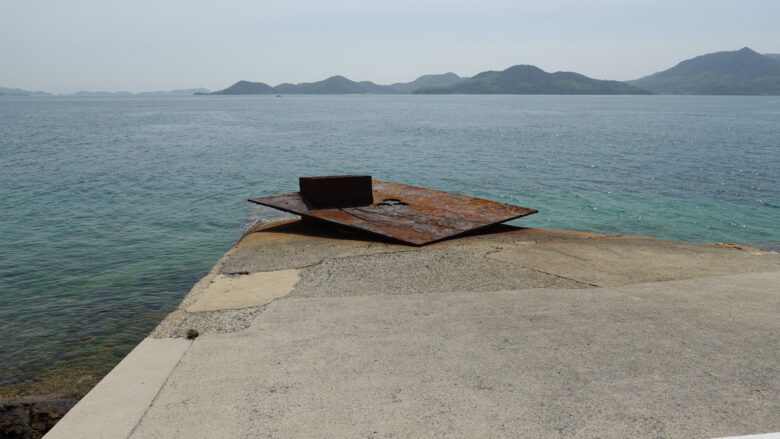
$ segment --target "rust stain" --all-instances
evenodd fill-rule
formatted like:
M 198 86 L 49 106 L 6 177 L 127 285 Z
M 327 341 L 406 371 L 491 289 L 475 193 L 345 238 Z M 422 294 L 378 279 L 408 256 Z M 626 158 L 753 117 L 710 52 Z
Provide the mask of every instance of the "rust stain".
M 250 202 L 274 208 L 304 217 L 320 220 L 346 227 L 371 233 L 414 245 L 424 245 L 450 238 L 472 231 L 539 212 L 533 209 L 466 196 L 396 183 L 373 180 L 373 203 L 367 206 L 317 209 L 297 192 L 249 199 Z

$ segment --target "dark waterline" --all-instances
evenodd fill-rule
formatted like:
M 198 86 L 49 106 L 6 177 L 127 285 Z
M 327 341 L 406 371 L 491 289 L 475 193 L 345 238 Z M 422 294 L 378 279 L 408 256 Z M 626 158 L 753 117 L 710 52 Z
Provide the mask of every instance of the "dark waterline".
M 769 247 L 780 243 L 778 179 L 780 175 L 780 97 L 590 96 L 351 96 L 285 96 L 129 98 L 0 98 L 0 322 L 0 387 L 38 381 L 67 371 L 82 370 L 96 379 L 131 349 L 241 235 L 249 223 L 274 217 L 276 213 L 244 202 L 249 197 L 296 190 L 296 176 L 338 173 L 371 173 L 376 177 L 538 208 L 542 212 L 516 223 L 527 226 L 639 235 L 696 242 L 760 242 Z

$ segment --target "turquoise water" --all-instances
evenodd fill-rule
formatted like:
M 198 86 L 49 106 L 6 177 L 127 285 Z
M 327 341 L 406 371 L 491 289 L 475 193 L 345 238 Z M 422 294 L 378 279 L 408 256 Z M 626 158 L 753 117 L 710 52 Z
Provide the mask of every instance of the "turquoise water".
M 0 98 L 0 333 L 0 386 L 25 384 L 76 368 L 103 374 L 137 343 L 254 221 L 275 218 L 276 212 L 246 203 L 248 197 L 296 190 L 297 176 L 342 173 L 370 173 L 376 177 L 538 208 L 541 213 L 516 222 L 528 226 L 640 235 L 696 242 L 762 242 L 771 247 L 780 241 L 780 97 L 588 96 L 267 96 L 228 97 L 206 96 L 171 98 Z

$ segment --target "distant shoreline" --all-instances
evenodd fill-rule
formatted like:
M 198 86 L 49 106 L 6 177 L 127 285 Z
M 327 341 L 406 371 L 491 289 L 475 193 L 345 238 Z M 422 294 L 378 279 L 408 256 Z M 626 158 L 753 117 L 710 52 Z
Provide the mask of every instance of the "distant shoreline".
M 549 73 L 533 65 L 516 65 L 501 71 L 484 71 L 471 77 L 462 77 L 452 72 L 423 75 L 411 82 L 383 85 L 368 81 L 354 81 L 340 75 L 309 83 L 283 83 L 273 86 L 260 82 L 241 80 L 224 89 L 216 91 L 201 88 L 131 93 L 127 91 L 108 92 L 102 91 L 79 91 L 65 96 L 133 96 L 191 95 L 332 94 L 488 94 L 555 95 L 637 95 L 650 94 L 695 95 L 780 96 L 780 54 L 760 54 L 745 46 L 741 50 L 710 53 L 680 62 L 674 67 L 633 80 L 620 81 L 594 79 L 575 72 L 560 71 Z M 52 93 L 0 87 L 0 95 L 25 95 L 52 96 Z

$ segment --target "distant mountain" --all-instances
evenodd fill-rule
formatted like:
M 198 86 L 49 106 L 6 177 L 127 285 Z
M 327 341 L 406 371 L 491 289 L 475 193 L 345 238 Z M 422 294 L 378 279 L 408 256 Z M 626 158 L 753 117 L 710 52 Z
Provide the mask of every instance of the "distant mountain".
M 241 80 L 225 89 L 211 93 L 214 95 L 245 95 L 268 94 L 274 93 L 273 87 L 261 82 L 253 82 Z M 201 94 L 200 92 L 195 94 Z
M 261 82 L 240 81 L 225 89 L 211 93 L 194 93 L 198 94 L 231 95 L 266 94 L 393 94 L 410 93 L 417 88 L 428 85 L 446 85 L 464 79 L 453 73 L 446 73 L 437 75 L 424 75 L 411 82 L 405 83 L 395 83 L 391 85 L 382 85 L 369 81 L 363 81 L 357 82 L 340 75 L 333 76 L 321 81 L 295 84 L 283 83 L 273 87 Z
M 629 82 L 631 84 L 657 93 L 668 94 L 731 95 L 780 95 L 780 64 L 770 56 L 764 56 L 746 47 L 737 51 L 728 51 L 712 53 L 686 60 L 667 70 Z
M 20 89 L 12 88 L 0 87 L 0 96 L 52 96 L 52 94 L 46 92 L 40 91 L 32 91 Z
M 764 54 L 764 56 L 768 57 L 777 61 L 780 62 L 780 54 Z
M 429 86 L 446 86 L 469 78 L 461 77 L 454 73 L 448 72 L 449 73 L 439 74 L 424 75 L 411 82 L 405 83 L 395 83 L 389 86 L 391 87 L 399 92 L 406 92 L 410 93 L 419 88 Z
M 417 94 L 611 94 L 651 94 L 646 91 L 619 81 L 596 80 L 577 73 L 569 72 L 561 72 L 549 73 L 531 65 L 517 65 L 502 71 L 488 71 L 480 73 L 471 78 L 445 86 L 431 86 L 419 88 L 413 92 Z
M 369 81 L 356 82 L 339 75 L 337 75 L 318 82 L 294 84 L 284 83 L 272 88 L 276 93 L 293 94 L 354 94 L 377 93 L 387 93 L 392 91 L 388 86 L 381 86 Z

